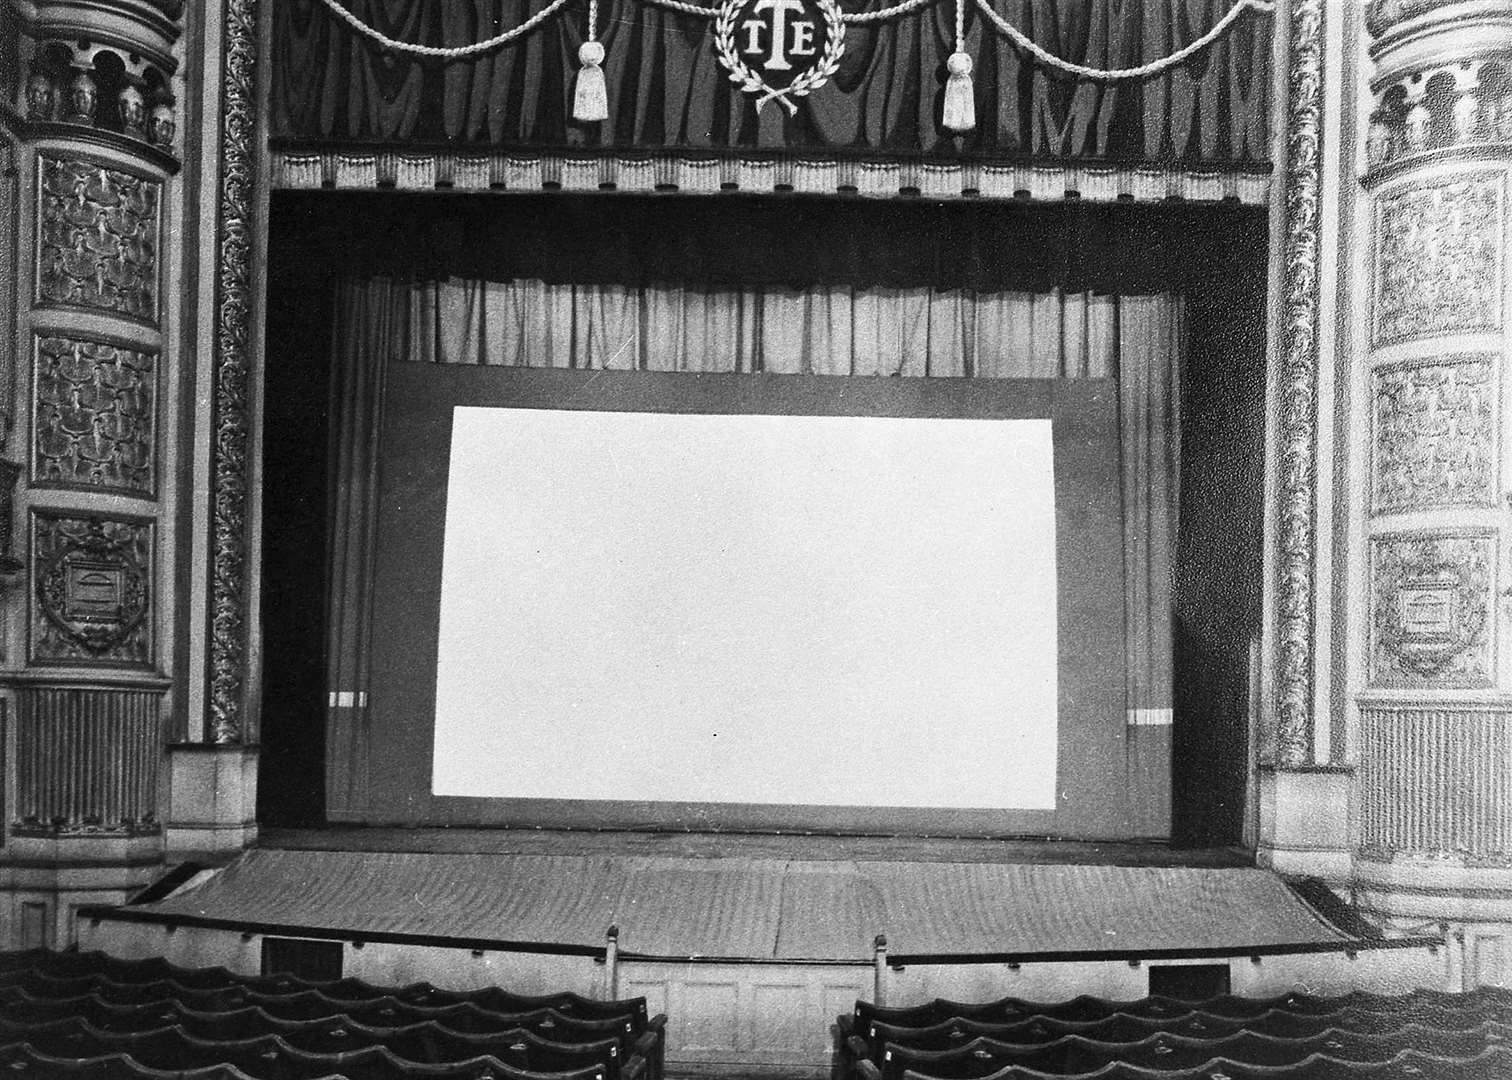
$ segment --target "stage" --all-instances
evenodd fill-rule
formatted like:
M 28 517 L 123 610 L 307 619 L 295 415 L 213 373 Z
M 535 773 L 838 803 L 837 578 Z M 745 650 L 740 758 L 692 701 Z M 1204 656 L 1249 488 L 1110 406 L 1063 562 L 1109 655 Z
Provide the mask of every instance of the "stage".
M 1108 844 L 931 838 L 368 828 L 275 832 L 229 866 L 190 878 L 167 896 L 119 908 L 80 911 L 81 946 L 129 956 L 161 955 L 181 964 L 258 970 L 264 938 L 340 942 L 343 972 L 379 982 L 429 981 L 446 987 L 498 983 L 530 994 L 552 986 L 597 995 L 646 995 L 652 1012 L 668 1013 L 669 1060 L 684 1068 L 823 1068 L 830 1046 L 829 1023 L 861 997 L 901 1004 L 936 996 L 975 1001 L 1011 995 L 1045 1001 L 1089 993 L 1130 1000 L 1148 994 L 1152 968 L 1205 965 L 1237 993 L 1267 996 L 1303 987 L 1316 994 L 1443 985 L 1446 957 L 1439 938 L 1384 940 L 1349 922 L 1347 910 L 1246 861 L 1230 849 L 1176 850 L 1161 844 Z

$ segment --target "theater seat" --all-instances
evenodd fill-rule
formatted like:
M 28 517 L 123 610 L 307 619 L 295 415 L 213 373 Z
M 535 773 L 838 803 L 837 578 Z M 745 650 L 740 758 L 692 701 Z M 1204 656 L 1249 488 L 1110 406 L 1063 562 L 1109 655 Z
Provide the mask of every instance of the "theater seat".
M 526 996 L 495 988 L 446 992 L 424 983 L 386 989 L 354 978 L 317 983 L 292 976 L 244 977 L 220 968 L 182 969 L 160 960 L 124 961 L 98 954 L 32 952 L 0 954 L 0 1070 L 17 1076 L 205 1080 L 220 1076 L 236 1080 L 417 1080 L 661 1080 L 665 1017 L 647 1017 L 644 999 L 599 1003 L 572 993 Z M 529 1007 L 503 1013 L 487 1006 Z

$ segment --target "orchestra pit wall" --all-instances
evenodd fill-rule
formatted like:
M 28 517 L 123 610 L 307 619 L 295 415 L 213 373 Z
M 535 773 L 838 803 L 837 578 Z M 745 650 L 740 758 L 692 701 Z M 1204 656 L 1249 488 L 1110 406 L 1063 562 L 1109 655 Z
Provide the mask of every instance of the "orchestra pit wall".
M 169 847 L 241 846 L 249 813 L 227 813 L 210 777 L 226 755 L 204 752 L 205 723 L 195 718 L 186 678 L 194 595 L 203 591 L 207 525 L 195 462 L 207 458 L 207 412 L 196 402 L 206 317 L 216 302 L 200 271 L 213 243 L 218 139 L 200 136 L 220 128 L 219 2 L 187 4 L 182 0 L 0 0 L 0 226 L 14 243 L 0 245 L 0 318 L 8 359 L 0 384 L 0 687 L 5 752 L 3 845 L 0 849 L 0 948 L 67 945 L 76 935 L 74 912 L 82 904 L 119 902 L 161 873 Z M 190 744 L 189 769 L 175 744 Z
M 1151 963 L 1118 959 L 1008 963 L 888 963 L 846 962 L 740 963 L 670 958 L 551 955 L 524 951 L 342 940 L 342 974 L 383 986 L 423 981 L 451 990 L 498 984 L 526 994 L 571 990 L 591 997 L 646 997 L 649 1013 L 667 1015 L 668 1058 L 681 1068 L 731 1068 L 755 1060 L 805 1076 L 826 1076 L 834 1038 L 829 1023 L 861 999 L 899 1005 L 940 997 L 958 1001 L 986 1001 L 1009 995 L 1032 1001 L 1058 1001 L 1093 992 L 1113 1000 L 1136 1000 L 1148 995 Z M 1225 964 L 1234 993 L 1256 997 L 1278 996 L 1305 987 L 1314 994 L 1344 994 L 1365 985 L 1379 992 L 1404 993 L 1420 988 L 1442 989 L 1451 983 L 1451 951 L 1431 945 L 1365 951 L 1161 960 L 1160 965 Z M 260 973 L 263 935 L 255 932 L 84 918 L 79 943 L 130 958 L 164 957 L 184 967 L 221 966 L 248 975 Z

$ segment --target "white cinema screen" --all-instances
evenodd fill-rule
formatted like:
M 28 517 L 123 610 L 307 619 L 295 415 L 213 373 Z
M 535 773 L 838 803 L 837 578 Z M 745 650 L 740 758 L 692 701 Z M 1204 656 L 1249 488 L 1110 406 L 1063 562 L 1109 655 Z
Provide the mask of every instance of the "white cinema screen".
M 432 789 L 435 796 L 837 806 L 1038 809 L 1055 807 L 1057 752 L 1057 596 L 1053 452 L 1050 419 L 964 419 L 662 413 L 459 407 L 454 410 L 445 517 Z

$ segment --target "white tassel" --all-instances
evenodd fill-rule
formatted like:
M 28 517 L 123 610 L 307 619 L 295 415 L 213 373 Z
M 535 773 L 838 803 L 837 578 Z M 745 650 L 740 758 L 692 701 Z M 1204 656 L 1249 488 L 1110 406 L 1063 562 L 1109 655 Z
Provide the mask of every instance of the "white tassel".
M 945 128 L 962 134 L 975 128 L 974 91 L 971 75 L 974 66 L 971 57 L 963 51 L 956 51 L 948 57 L 946 66 L 949 74 L 945 90 L 942 121 Z
M 582 65 L 577 73 L 573 113 L 574 120 L 581 122 L 596 122 L 608 119 L 607 93 L 602 64 L 605 57 L 604 45 L 595 40 L 582 42 L 579 51 L 579 60 Z

